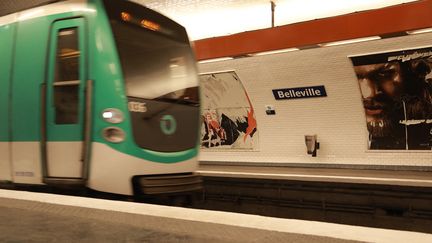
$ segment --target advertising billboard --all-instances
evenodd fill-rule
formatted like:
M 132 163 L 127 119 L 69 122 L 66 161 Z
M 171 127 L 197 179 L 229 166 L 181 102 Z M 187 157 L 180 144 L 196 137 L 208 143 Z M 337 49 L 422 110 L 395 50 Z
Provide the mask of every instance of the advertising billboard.
M 258 147 L 258 135 L 257 124 L 254 110 L 247 93 L 237 74 L 233 71 L 227 71 L 225 72 L 220 72 L 201 74 L 200 80 L 202 103 L 201 111 L 202 115 L 201 148 L 208 149 L 223 149 L 246 150 L 256 150 Z
M 360 89 L 368 133 L 368 149 L 373 150 L 432 150 L 432 74 L 431 70 L 432 64 L 432 47 L 428 47 L 382 53 L 354 56 L 350 56 Z

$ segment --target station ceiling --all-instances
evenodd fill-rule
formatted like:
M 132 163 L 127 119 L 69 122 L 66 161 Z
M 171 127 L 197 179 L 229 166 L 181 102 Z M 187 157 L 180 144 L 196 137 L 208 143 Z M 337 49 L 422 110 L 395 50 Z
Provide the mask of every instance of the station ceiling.
M 185 26 L 192 40 L 196 40 L 239 33 L 247 31 L 268 28 L 272 26 L 272 13 L 270 0 L 133 0 L 162 13 L 166 15 Z M 415 0 L 329 0 L 324 1 L 320 0 L 272 0 L 275 4 L 274 19 L 274 26 L 280 26 L 300 22 L 345 14 L 417 1 Z

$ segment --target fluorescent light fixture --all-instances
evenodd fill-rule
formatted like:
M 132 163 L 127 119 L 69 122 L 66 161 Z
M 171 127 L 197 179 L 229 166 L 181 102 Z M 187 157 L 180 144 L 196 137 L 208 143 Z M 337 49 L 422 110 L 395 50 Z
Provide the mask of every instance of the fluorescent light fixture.
M 319 45 L 319 46 L 324 47 L 340 45 L 356 43 L 360 42 L 376 40 L 381 39 L 381 37 L 379 36 L 372 36 L 368 37 L 360 38 L 345 40 L 339 41 L 326 43 L 320 44 Z
M 294 51 L 300 50 L 297 48 L 288 48 L 286 49 L 275 50 L 269 51 L 261 52 L 253 54 L 251 55 L 255 56 L 258 56 L 274 54 L 289 52 Z
M 426 29 L 421 29 L 409 31 L 406 31 L 407 34 L 419 34 L 423 33 L 432 32 L 432 28 L 424 28 Z
M 204 60 L 197 62 L 200 64 L 206 63 L 217 62 L 221 61 L 230 60 L 234 58 L 232 57 L 221 57 L 223 58 L 219 58 Z

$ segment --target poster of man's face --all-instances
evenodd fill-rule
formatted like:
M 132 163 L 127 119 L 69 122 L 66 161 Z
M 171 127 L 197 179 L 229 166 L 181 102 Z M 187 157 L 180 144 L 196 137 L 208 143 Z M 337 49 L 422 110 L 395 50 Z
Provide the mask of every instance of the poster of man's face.
M 372 150 L 432 150 L 432 71 L 432 47 L 391 52 L 350 57 L 353 65 L 358 82 L 365 114 L 367 131 L 369 135 L 368 148 Z

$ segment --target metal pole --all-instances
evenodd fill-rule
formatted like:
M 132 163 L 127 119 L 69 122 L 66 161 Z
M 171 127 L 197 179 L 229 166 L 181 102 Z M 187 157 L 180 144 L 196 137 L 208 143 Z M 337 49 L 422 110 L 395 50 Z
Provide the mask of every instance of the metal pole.
M 274 27 L 274 15 L 276 4 L 272 1 L 270 1 L 271 5 L 271 27 Z

